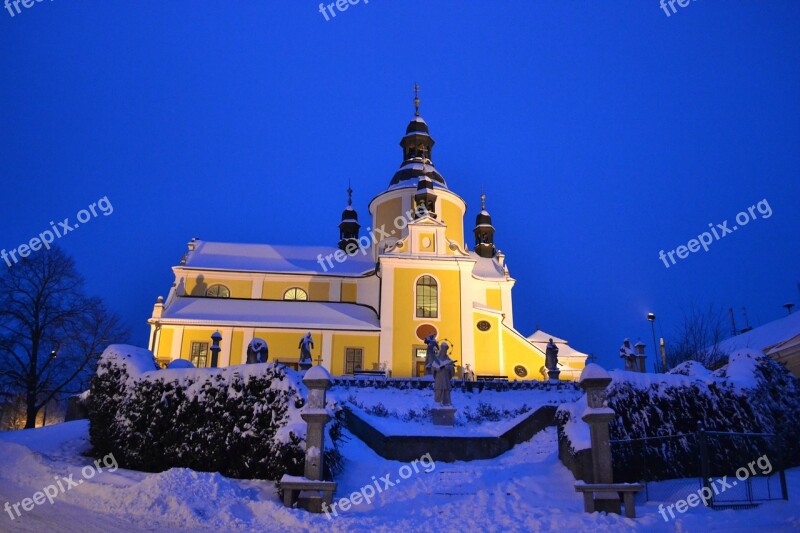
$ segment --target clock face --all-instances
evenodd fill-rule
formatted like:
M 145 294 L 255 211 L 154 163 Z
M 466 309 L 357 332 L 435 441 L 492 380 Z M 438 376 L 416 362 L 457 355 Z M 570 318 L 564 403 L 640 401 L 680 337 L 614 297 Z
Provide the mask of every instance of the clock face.
M 528 375 L 528 371 L 525 367 L 521 365 L 518 365 L 514 367 L 514 371 L 516 375 L 523 378 L 527 376 Z
M 491 328 L 491 324 L 487 321 L 485 320 L 481 320 L 476 324 L 477 328 L 481 331 L 487 331 Z

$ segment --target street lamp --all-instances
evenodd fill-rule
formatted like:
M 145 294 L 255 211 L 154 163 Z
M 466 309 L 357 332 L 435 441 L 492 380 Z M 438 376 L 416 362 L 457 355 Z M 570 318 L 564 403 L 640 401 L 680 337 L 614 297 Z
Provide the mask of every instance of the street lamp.
M 654 350 L 657 354 L 658 349 L 658 345 L 656 341 L 656 337 L 655 332 L 654 325 L 656 317 L 654 313 L 650 312 L 647 315 L 647 319 L 651 324 L 651 328 L 653 340 L 653 344 Z M 667 372 L 665 367 L 663 372 Z M 664 361 L 664 366 L 666 367 L 666 363 Z

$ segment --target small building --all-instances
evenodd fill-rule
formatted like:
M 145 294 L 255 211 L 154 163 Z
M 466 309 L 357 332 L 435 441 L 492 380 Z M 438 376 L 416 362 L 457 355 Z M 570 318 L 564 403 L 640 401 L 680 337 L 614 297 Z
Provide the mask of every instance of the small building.
M 800 378 L 800 313 L 792 313 L 786 316 L 730 338 L 720 343 L 717 348 L 720 353 L 729 354 L 739 349 L 748 348 L 760 350 L 782 364 L 796 377 Z

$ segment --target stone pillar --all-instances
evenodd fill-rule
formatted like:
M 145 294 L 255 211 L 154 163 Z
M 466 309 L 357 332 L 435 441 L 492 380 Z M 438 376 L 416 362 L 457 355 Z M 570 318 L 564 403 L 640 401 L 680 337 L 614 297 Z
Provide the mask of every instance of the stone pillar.
M 636 371 L 642 373 L 646 372 L 646 360 L 645 349 L 646 345 L 640 341 L 634 346 L 637 353 L 635 360 L 634 367 Z
M 324 427 L 330 419 L 326 407 L 326 392 L 332 385 L 331 376 L 323 366 L 314 366 L 306 372 L 303 378 L 303 383 L 309 388 L 307 403 L 300 416 L 307 422 L 306 441 L 306 451 L 304 477 L 310 480 L 321 481 L 323 476 Z
M 218 367 L 219 357 L 219 353 L 221 350 L 219 343 L 222 339 L 222 337 L 219 331 L 215 331 L 211 336 L 212 341 L 212 345 L 209 350 L 212 352 L 211 363 L 210 367 L 214 368 Z
M 609 434 L 609 422 L 615 418 L 615 412 L 606 405 L 607 394 L 606 387 L 611 383 L 611 378 L 603 368 L 596 364 L 588 364 L 581 374 L 580 385 L 586 394 L 588 406 L 581 419 L 590 425 L 590 430 L 593 475 L 592 484 L 613 484 L 613 476 L 612 459 Z M 616 493 L 599 493 L 594 493 L 594 510 L 621 514 L 620 499 Z

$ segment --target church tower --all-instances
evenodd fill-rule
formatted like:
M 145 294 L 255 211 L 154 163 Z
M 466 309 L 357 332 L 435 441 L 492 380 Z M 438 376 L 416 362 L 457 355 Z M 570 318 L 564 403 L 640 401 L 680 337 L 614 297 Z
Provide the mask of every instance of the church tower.
M 341 250 L 347 251 L 347 247 L 350 246 L 351 254 L 358 250 L 358 235 L 360 228 L 357 212 L 352 206 L 352 189 L 348 186 L 348 205 L 342 213 L 341 221 L 339 225 L 340 235 L 340 239 L 338 245 Z
M 486 210 L 485 201 L 487 195 L 481 194 L 481 210 L 476 219 L 476 225 L 473 231 L 475 238 L 475 252 L 481 257 L 486 258 L 490 258 L 494 257 L 496 250 L 494 243 L 494 237 L 495 229 L 492 224 L 491 216 Z
M 463 252 L 465 246 L 463 217 L 466 211 L 466 205 L 463 199 L 450 190 L 444 178 L 437 169 L 432 159 L 432 151 L 435 144 L 428 125 L 420 113 L 419 87 L 415 86 L 414 115 L 408 124 L 404 135 L 400 141 L 403 157 L 400 167 L 394 174 L 387 188 L 370 202 L 369 208 L 372 219 L 372 228 L 383 228 L 390 237 L 378 238 L 374 244 L 374 256 L 375 260 L 384 250 L 409 237 L 409 224 L 424 219 L 434 221 L 442 228 L 443 236 L 441 246 L 425 246 L 426 250 L 435 250 L 439 253 L 447 255 Z

